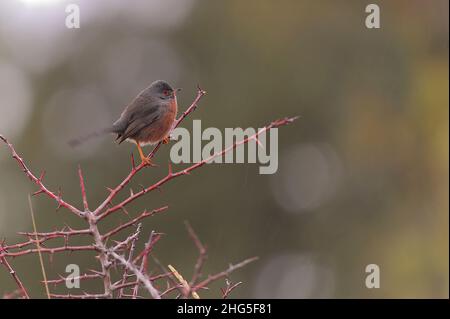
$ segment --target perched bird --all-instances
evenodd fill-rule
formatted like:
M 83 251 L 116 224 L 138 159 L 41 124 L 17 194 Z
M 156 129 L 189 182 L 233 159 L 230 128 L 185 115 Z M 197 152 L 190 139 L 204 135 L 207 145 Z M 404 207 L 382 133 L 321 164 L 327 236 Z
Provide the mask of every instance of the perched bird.
M 144 154 L 141 146 L 149 144 L 155 144 L 162 141 L 167 144 L 171 129 L 177 114 L 177 106 L 176 91 L 166 81 L 159 80 L 152 83 L 149 87 L 145 89 L 125 108 L 120 117 L 112 126 L 90 134 L 81 138 L 70 141 L 69 145 L 76 146 L 89 139 L 107 133 L 113 133 L 117 134 L 116 140 L 119 144 L 126 140 L 135 143 L 137 146 L 141 160 L 148 165 L 152 164 L 150 160 Z

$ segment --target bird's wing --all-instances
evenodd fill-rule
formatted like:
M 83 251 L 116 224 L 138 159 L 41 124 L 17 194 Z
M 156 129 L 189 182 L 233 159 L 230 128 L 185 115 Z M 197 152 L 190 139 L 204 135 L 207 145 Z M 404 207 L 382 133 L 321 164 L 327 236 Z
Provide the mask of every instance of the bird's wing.
M 151 103 L 153 101 L 145 98 L 140 94 L 132 100 L 130 104 L 127 105 L 122 114 L 123 115 L 127 114 L 133 116 L 133 115 L 137 115 L 142 112 L 146 110 L 150 110 L 155 107 L 154 106 L 155 103 Z
M 153 106 L 149 107 L 144 107 L 137 109 L 130 115 L 128 124 L 123 133 L 119 135 L 117 139 L 119 144 L 125 140 L 134 136 L 142 129 L 149 126 L 159 119 L 161 115 L 158 106 Z

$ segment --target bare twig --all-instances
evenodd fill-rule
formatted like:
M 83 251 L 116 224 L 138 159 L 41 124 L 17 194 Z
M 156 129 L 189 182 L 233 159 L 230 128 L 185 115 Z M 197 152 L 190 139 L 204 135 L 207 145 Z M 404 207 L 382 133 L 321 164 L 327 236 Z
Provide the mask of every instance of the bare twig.
M 66 238 L 71 236 L 82 235 L 90 235 L 91 233 L 92 232 L 88 229 L 84 229 L 80 230 L 68 229 L 70 230 L 65 230 L 50 232 L 18 232 L 18 234 L 24 235 L 30 237 L 43 237 L 48 240 L 54 238 L 59 238 L 57 237 Z
M 33 194 L 36 195 L 41 193 L 45 193 L 49 197 L 56 201 L 58 205 L 57 209 L 58 207 L 64 207 L 73 213 L 80 217 L 83 217 L 83 212 L 66 202 L 62 199 L 61 192 L 57 194 L 49 190 L 45 186 L 42 181 L 45 175 L 43 172 L 39 178 L 34 175 L 28 168 L 25 164 L 23 160 L 16 152 L 12 144 L 8 142 L 6 138 L 0 135 L 0 139 L 8 146 L 12 154 L 12 156 L 18 163 L 24 172 L 29 178 L 32 181 L 38 185 L 39 189 L 40 190 Z
M 207 286 L 212 282 L 217 280 L 221 278 L 229 276 L 232 272 L 243 267 L 252 262 L 256 261 L 259 257 L 252 257 L 234 265 L 230 264 L 227 270 L 221 272 L 217 274 L 209 276 L 208 278 L 194 286 L 191 290 L 196 291 L 202 288 Z
M 135 218 L 113 229 L 107 233 L 102 236 L 103 239 L 106 239 L 114 235 L 124 229 L 133 225 L 139 221 L 147 217 L 153 216 L 154 214 L 162 212 L 168 209 L 168 205 L 163 207 L 159 208 L 149 212 L 145 210 L 145 211 Z
M 4 265 L 13 278 L 19 288 L 19 289 L 25 298 L 28 299 L 30 298 L 28 293 L 23 284 L 18 276 L 16 272 L 9 263 L 6 258 L 2 255 L 0 255 L 0 263 Z M 0 245 L 0 252 L 3 251 L 4 251 L 2 247 Z
M 262 128 L 256 133 L 240 141 L 236 142 L 230 146 L 220 151 L 213 154 L 207 158 L 184 169 L 173 173 L 170 164 L 168 174 L 157 182 L 147 187 L 136 193 L 134 193 L 119 203 L 108 209 L 102 214 L 97 217 L 101 219 L 116 211 L 121 209 L 138 198 L 156 189 L 160 189 L 162 185 L 163 185 L 169 181 L 181 176 L 190 174 L 190 172 L 201 167 L 215 159 L 236 148 L 241 145 L 245 144 L 252 140 L 257 140 L 260 135 L 270 130 L 270 129 L 289 124 L 296 120 L 298 117 L 286 118 L 274 121 Z
M 134 264 L 129 262 L 122 256 L 118 254 L 113 251 L 109 251 L 109 254 L 114 258 L 119 261 L 122 265 L 126 267 L 126 269 L 134 274 L 139 281 L 141 281 L 151 295 L 154 299 L 161 299 L 161 298 L 158 291 L 154 288 L 149 278 L 140 271 Z
M 121 281 L 121 285 L 119 292 L 119 298 L 121 298 L 124 292 L 125 285 L 128 277 L 128 271 L 126 268 L 123 273 L 123 277 Z M 137 238 L 136 238 L 132 241 L 131 246 L 129 252 L 128 261 L 129 263 L 133 261 L 132 260 L 135 248 L 136 242 L 139 239 Z M 115 285 L 115 290 L 120 285 Z M 138 282 L 135 284 L 138 285 Z
M 238 282 L 234 284 L 232 284 L 227 278 L 226 281 L 226 286 L 223 290 L 223 288 L 221 288 L 222 296 L 223 299 L 229 298 L 228 297 L 232 291 L 242 284 L 242 282 Z
M 11 252 L 3 250 L 0 254 L 0 258 L 3 257 L 16 257 L 30 254 L 31 253 L 38 253 L 39 251 L 43 253 L 52 254 L 65 251 L 71 252 L 78 251 L 98 251 L 98 250 L 95 246 L 91 245 L 86 245 L 84 246 L 64 246 L 53 248 L 45 248 L 41 247 L 40 250 L 36 249 L 30 249 L 24 250 L 17 252 Z
M 109 295 L 107 294 L 90 294 L 86 293 L 77 295 L 78 294 L 53 294 L 52 292 L 51 296 L 52 298 L 61 299 L 102 299 L 109 298 Z
M 82 280 L 96 279 L 101 278 L 103 277 L 99 274 L 94 274 L 84 274 L 79 276 L 71 277 L 70 276 L 70 280 L 74 280 L 73 281 L 77 280 L 81 281 Z M 60 277 L 59 279 L 47 280 L 46 283 L 49 284 L 55 285 L 65 283 L 69 278 L 61 276 Z
M 194 242 L 199 252 L 199 255 L 197 261 L 195 265 L 194 272 L 191 280 L 189 284 L 192 286 L 196 283 L 197 279 L 201 276 L 201 272 L 203 267 L 204 262 L 205 262 L 207 257 L 206 252 L 206 248 L 201 242 L 197 235 L 191 226 L 186 220 L 185 223 L 188 232 L 190 236 Z
M 81 166 L 79 166 L 78 171 L 79 176 L 82 199 L 83 203 L 84 211 L 89 211 L 89 206 L 88 204 L 86 192 L 84 179 L 83 174 L 81 168 Z
M 96 249 L 100 251 L 98 258 L 100 262 L 102 270 L 101 274 L 103 278 L 104 294 L 109 298 L 113 298 L 113 293 L 111 279 L 111 275 L 110 271 L 111 263 L 108 258 L 106 242 L 103 240 L 97 225 L 97 221 L 94 214 L 95 213 L 87 212 L 86 216 L 89 224 L 92 235 L 94 239 Z

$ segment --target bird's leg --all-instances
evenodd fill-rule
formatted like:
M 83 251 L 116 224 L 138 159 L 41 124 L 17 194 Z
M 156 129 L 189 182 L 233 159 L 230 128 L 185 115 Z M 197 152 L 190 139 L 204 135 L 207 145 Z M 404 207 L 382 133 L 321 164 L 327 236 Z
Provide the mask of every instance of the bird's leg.
M 136 141 L 136 143 L 142 162 L 146 164 L 147 165 L 151 166 L 155 166 L 148 157 L 145 156 L 139 142 Z
M 170 140 L 170 137 L 168 136 L 166 137 L 162 140 L 163 145 L 164 144 L 168 144 Z

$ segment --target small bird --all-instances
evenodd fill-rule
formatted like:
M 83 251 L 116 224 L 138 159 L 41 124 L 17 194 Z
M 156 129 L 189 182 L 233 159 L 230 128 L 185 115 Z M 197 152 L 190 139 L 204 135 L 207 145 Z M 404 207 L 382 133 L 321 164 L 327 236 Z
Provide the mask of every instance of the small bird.
M 74 147 L 94 137 L 107 133 L 113 133 L 117 134 L 116 140 L 119 144 L 125 141 L 134 142 L 137 146 L 142 162 L 148 165 L 152 165 L 150 159 L 143 154 L 142 146 L 161 142 L 168 143 L 170 132 L 177 114 L 177 103 L 176 92 L 180 89 L 174 90 L 166 81 L 158 80 L 138 94 L 136 98 L 125 108 L 120 117 L 112 126 L 90 134 L 81 138 L 70 141 L 69 144 Z

